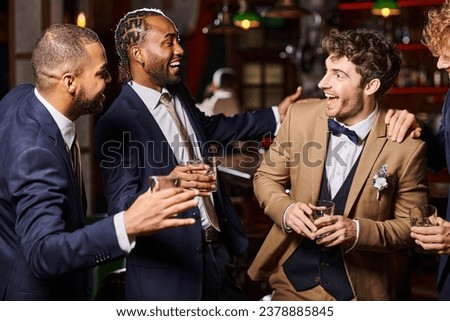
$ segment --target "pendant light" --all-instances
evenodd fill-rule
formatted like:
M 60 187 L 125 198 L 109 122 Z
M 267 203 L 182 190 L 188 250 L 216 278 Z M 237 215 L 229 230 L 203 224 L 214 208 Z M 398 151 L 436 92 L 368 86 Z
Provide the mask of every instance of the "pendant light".
M 235 34 L 239 33 L 243 31 L 243 29 L 237 26 L 233 23 L 231 14 L 229 11 L 229 5 L 228 1 L 223 1 L 222 9 L 218 13 L 216 18 L 213 22 L 202 29 L 203 34 Z
M 233 17 L 233 21 L 234 25 L 246 30 L 252 28 L 256 28 L 260 26 L 260 16 L 253 12 L 248 10 L 247 4 L 247 0 L 239 0 L 239 4 L 240 6 L 239 10 Z
M 262 13 L 263 17 L 273 18 L 296 19 L 301 17 L 310 13 L 308 10 L 301 8 L 295 4 L 295 0 L 278 0 L 275 6 Z
M 395 15 L 400 15 L 400 10 L 399 6 L 395 0 L 377 0 L 371 10 L 372 14 L 382 16 L 385 18 Z

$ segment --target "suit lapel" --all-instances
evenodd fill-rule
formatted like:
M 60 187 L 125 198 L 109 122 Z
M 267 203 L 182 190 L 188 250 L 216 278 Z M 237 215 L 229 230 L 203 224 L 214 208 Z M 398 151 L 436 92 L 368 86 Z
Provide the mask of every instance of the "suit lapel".
M 319 166 L 312 166 L 312 171 L 311 194 L 312 200 L 316 200 L 319 198 L 321 186 L 322 178 L 324 172 L 324 168 L 326 164 L 327 150 L 328 149 L 329 133 L 327 121 L 328 118 L 325 113 L 325 109 L 315 120 L 313 144 L 318 146 L 311 146 L 314 148 L 310 148 L 310 157 L 308 157 L 310 161 L 314 162 L 317 160 L 323 160 Z
M 127 84 L 125 84 L 122 90 L 124 90 L 127 98 L 127 102 L 131 110 L 134 111 L 134 121 L 141 126 L 139 126 L 143 130 L 139 133 L 143 137 L 142 141 L 149 143 L 161 144 L 162 155 L 168 155 L 171 160 L 171 164 L 178 164 L 177 160 L 166 138 L 159 125 L 153 116 L 147 108 L 145 104 L 133 89 Z M 148 151 L 153 152 L 153 148 Z M 158 150 L 159 148 L 154 149 Z
M 181 103 L 181 105 L 187 116 L 194 132 L 197 140 L 201 149 L 201 155 L 207 155 L 209 150 L 208 146 L 209 146 L 206 142 L 206 138 L 204 134 L 204 130 L 194 112 L 194 107 L 197 112 L 197 107 L 191 104 L 196 104 L 193 102 L 188 90 L 182 83 L 172 86 L 168 86 L 169 91 L 173 93 L 177 96 Z
M 346 217 L 350 212 L 355 202 L 357 197 L 366 183 L 369 176 L 374 175 L 374 165 L 383 148 L 387 141 L 386 132 L 386 126 L 384 122 L 385 111 L 380 110 L 374 125 L 368 136 L 363 150 L 361 156 L 352 184 L 349 194 L 344 213 Z
M 77 191 L 79 190 L 76 180 L 68 150 L 65 143 L 61 133 L 56 123 L 51 115 L 48 111 L 37 98 L 33 93 L 32 98 L 32 103 L 29 105 L 33 106 L 32 112 L 33 112 L 35 118 L 41 125 L 42 130 L 46 132 L 49 139 L 50 144 L 55 146 L 51 149 L 57 152 L 63 160 L 70 177 L 71 185 L 72 190 Z M 86 211 L 87 205 L 87 201 L 84 192 L 83 195 L 79 195 L 79 201 L 74 202 L 79 206 L 79 212 L 82 216 L 84 222 L 84 214 Z

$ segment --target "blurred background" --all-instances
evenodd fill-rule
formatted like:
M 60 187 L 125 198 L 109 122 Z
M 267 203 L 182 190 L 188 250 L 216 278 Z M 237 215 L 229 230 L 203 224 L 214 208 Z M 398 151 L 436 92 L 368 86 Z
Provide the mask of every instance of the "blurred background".
M 395 85 L 385 96 L 382 102 L 385 107 L 406 108 L 417 114 L 433 127 L 439 124 L 441 106 L 449 84 L 448 75 L 436 69 L 436 60 L 421 42 L 421 35 L 427 9 L 441 5 L 445 0 L 381 0 L 375 1 L 323 0 L 65 0 L 0 0 L 0 98 L 18 83 L 33 82 L 30 58 L 37 39 L 43 30 L 52 23 L 72 23 L 91 28 L 98 33 L 107 53 L 109 69 L 113 79 L 106 91 L 105 109 L 107 109 L 120 90 L 117 80 L 117 59 L 114 47 L 114 32 L 116 25 L 126 12 L 143 7 L 159 8 L 175 22 L 181 34 L 181 43 L 185 51 L 182 69 L 182 78 L 199 104 L 208 94 L 214 72 L 221 67 L 229 67 L 235 71 L 235 83 L 233 88 L 242 110 L 254 110 L 275 105 L 301 85 L 304 89 L 303 97 L 323 97 L 316 85 L 324 74 L 324 55 L 321 48 L 321 38 L 332 28 L 345 29 L 366 28 L 378 30 L 401 49 L 403 56 L 403 66 Z M 239 168 L 223 173 L 252 241 L 247 260 L 251 260 L 271 223 L 264 219 L 253 196 L 251 180 L 253 172 Z M 78 122 L 83 158 L 83 169 L 89 200 L 89 215 L 100 214 L 105 212 L 101 181 L 94 155 L 92 132 L 99 115 L 83 117 Z M 434 298 L 433 277 L 435 258 L 421 254 L 416 265 L 430 273 L 417 274 L 414 279 L 426 284 L 425 288 L 416 287 L 415 298 Z M 442 212 L 447 204 L 448 176 L 445 172 L 429 174 L 432 200 Z M 264 292 L 264 283 L 256 285 L 247 285 L 249 294 L 255 291 L 255 298 Z

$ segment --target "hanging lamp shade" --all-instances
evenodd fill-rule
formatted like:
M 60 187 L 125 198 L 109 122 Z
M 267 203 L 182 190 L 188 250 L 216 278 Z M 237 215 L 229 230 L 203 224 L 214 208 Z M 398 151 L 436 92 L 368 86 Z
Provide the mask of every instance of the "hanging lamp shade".
M 296 19 L 309 14 L 310 12 L 307 10 L 296 5 L 295 0 L 278 0 L 274 7 L 270 8 L 266 11 L 262 13 L 263 17 L 273 18 Z
M 218 12 L 217 16 L 213 22 L 202 29 L 203 34 L 235 34 L 239 33 L 243 31 L 243 29 L 237 26 L 233 23 L 231 13 L 229 12 L 229 8 L 228 1 L 224 1 L 222 6 L 221 11 Z
M 372 14 L 382 16 L 386 18 L 390 16 L 396 15 L 400 15 L 400 10 L 399 6 L 395 0 L 377 0 L 371 10 Z
M 256 28 L 260 26 L 260 16 L 253 12 L 248 10 L 247 4 L 247 0 L 240 0 L 239 2 L 240 6 L 239 10 L 233 17 L 233 22 L 236 26 L 241 28 L 245 30 L 248 29 L 252 28 Z

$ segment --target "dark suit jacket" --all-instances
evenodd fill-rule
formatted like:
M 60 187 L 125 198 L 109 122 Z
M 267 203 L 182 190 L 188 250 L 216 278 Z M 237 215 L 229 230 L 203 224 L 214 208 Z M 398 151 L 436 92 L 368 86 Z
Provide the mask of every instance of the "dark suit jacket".
M 441 115 L 442 115 L 440 127 L 435 135 L 432 134 L 428 127 L 424 126 L 423 139 L 427 142 L 428 160 L 428 166 L 435 171 L 439 171 L 446 166 L 450 168 L 450 95 L 448 92 L 443 106 Z M 441 255 L 438 274 L 437 287 L 439 294 L 439 300 L 450 300 L 450 264 L 448 259 L 449 255 Z M 445 219 L 450 222 L 450 202 L 447 208 Z
M 76 184 L 69 155 L 61 134 L 51 115 L 35 96 L 33 85 L 20 85 L 9 93 L 0 103 L 0 169 L 0 299 L 5 300 L 77 300 L 89 298 L 91 283 L 91 269 L 95 264 L 124 255 L 118 244 L 112 217 L 86 227 L 83 205 Z
M 135 198 L 149 188 L 148 177 L 154 175 L 169 174 L 178 163 L 158 124 L 148 110 L 144 103 L 130 86 L 126 84 L 112 105 L 97 123 L 95 132 L 97 152 L 104 182 L 104 189 L 110 213 L 127 209 Z M 164 231 L 151 236 L 138 239 L 136 246 L 127 259 L 126 292 L 127 299 L 136 300 L 200 300 L 202 285 L 202 255 L 201 226 L 198 207 L 180 214 L 181 217 L 193 217 L 197 222 L 191 226 Z M 251 113 L 246 113 L 230 118 L 220 115 L 208 117 L 199 111 L 185 86 L 181 83 L 168 88 L 172 95 L 178 96 L 202 147 L 202 155 L 208 155 L 209 141 L 216 141 L 225 144 L 234 140 L 259 138 L 265 133 L 273 133 L 276 127 L 273 112 L 269 109 Z M 214 201 L 220 224 L 222 240 L 229 250 L 236 254 L 242 254 L 246 249 L 248 242 L 239 217 L 224 190 L 219 186 L 218 191 L 214 193 Z

